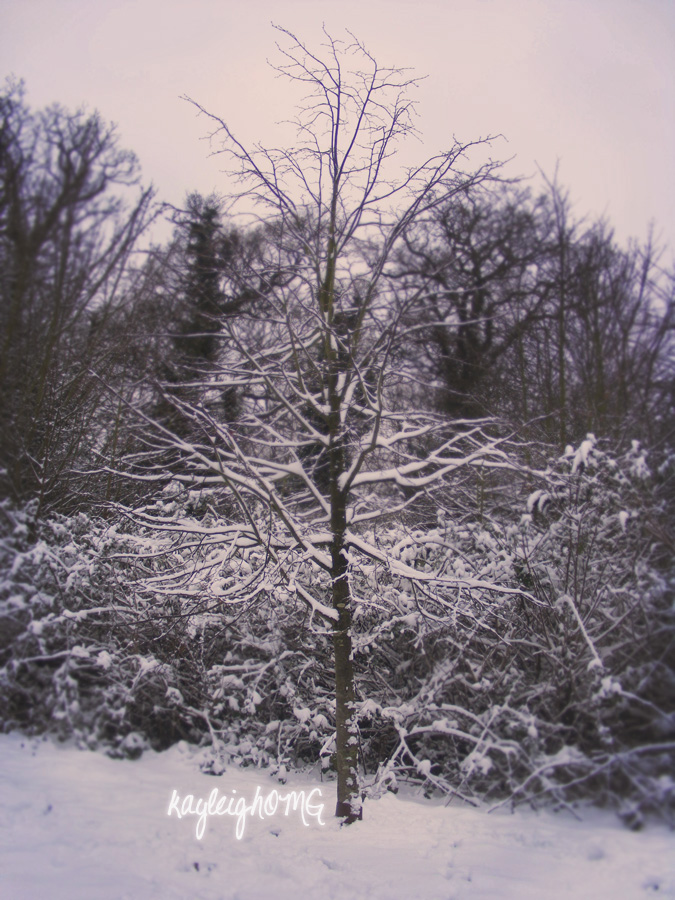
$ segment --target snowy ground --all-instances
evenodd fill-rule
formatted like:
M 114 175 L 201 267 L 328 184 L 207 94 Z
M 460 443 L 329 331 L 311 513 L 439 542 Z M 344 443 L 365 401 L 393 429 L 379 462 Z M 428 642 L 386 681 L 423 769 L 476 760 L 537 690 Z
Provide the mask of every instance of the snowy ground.
M 270 900 L 296 900 L 300 897 L 362 900 L 447 900 L 451 898 L 531 900 L 675 897 L 675 835 L 664 827 L 652 826 L 637 834 L 626 831 L 611 816 L 594 812 L 578 823 L 567 814 L 493 813 L 431 804 L 421 799 L 388 796 L 365 805 L 364 822 L 340 829 L 330 814 L 334 805 L 334 785 L 295 777 L 284 787 L 263 772 L 231 767 L 219 778 L 200 773 L 195 754 L 180 746 L 162 754 L 147 753 L 138 761 L 114 761 L 102 755 L 10 735 L 0 737 L 0 896 L 9 900 L 122 900 L 173 900 Z M 183 801 L 187 794 L 206 799 L 218 788 L 212 804 L 225 795 L 220 810 L 235 809 L 234 799 L 244 797 L 250 806 L 257 795 L 269 800 L 268 813 L 275 806 L 272 791 L 304 790 L 308 802 L 305 827 L 299 807 L 285 816 L 283 799 L 275 814 L 266 816 L 262 802 L 244 820 L 243 838 L 236 840 L 237 816 L 207 816 L 205 836 L 196 839 L 197 816 L 166 815 L 175 790 Z M 309 793 L 320 787 L 325 805 L 323 826 L 316 820 L 318 793 Z

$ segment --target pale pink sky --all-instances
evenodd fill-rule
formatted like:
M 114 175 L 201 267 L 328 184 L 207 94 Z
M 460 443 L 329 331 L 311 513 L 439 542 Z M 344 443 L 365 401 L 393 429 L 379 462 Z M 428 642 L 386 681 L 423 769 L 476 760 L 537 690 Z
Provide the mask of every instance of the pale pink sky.
M 632 236 L 643 240 L 652 219 L 663 242 L 675 247 L 675 2 L 671 0 L 349 0 L 93 0 L 4 0 L 0 9 L 0 77 L 11 73 L 26 80 L 29 100 L 36 107 L 55 100 L 71 108 L 84 104 L 118 123 L 122 144 L 138 153 L 146 179 L 155 182 L 163 199 L 179 204 L 188 190 L 228 192 L 220 159 L 207 157 L 206 125 L 180 97 L 186 93 L 223 118 L 243 139 L 275 143 L 274 121 L 292 114 L 293 99 L 265 64 L 275 53 L 271 19 L 317 47 L 322 21 L 335 37 L 349 27 L 384 65 L 410 66 L 427 78 L 417 92 L 423 146 L 414 148 L 420 157 L 449 147 L 453 134 L 465 142 L 490 133 L 503 133 L 509 141 L 494 146 L 493 156 L 516 158 L 507 170 L 510 175 L 533 175 L 537 164 L 550 176 L 560 159 L 560 181 L 570 189 L 578 215 L 607 216 L 621 242 Z

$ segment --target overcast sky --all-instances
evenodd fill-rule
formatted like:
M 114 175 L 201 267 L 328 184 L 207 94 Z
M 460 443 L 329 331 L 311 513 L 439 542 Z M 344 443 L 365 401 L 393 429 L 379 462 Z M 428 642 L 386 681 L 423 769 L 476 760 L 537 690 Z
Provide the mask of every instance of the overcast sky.
M 538 166 L 551 177 L 559 160 L 559 181 L 569 189 L 578 215 L 606 216 L 622 243 L 631 236 L 644 240 L 651 220 L 661 241 L 675 247 L 675 1 L 671 0 L 353 0 L 77 0 L 2 0 L 0 7 L 0 75 L 14 74 L 26 80 L 29 102 L 37 108 L 55 100 L 72 109 L 83 104 L 118 123 L 122 144 L 138 153 L 146 180 L 155 182 L 162 198 L 179 205 L 189 190 L 228 192 L 228 182 L 221 173 L 222 159 L 207 156 L 206 124 L 180 96 L 187 94 L 224 119 L 244 140 L 274 143 L 274 122 L 292 114 L 293 99 L 265 62 L 275 58 L 275 34 L 269 22 L 285 26 L 314 47 L 320 43 L 322 22 L 338 38 L 349 27 L 383 65 L 412 66 L 416 74 L 429 76 L 418 89 L 422 156 L 450 147 L 453 134 L 463 142 L 500 132 L 507 140 L 493 146 L 493 157 L 514 157 L 507 174 L 532 176 Z

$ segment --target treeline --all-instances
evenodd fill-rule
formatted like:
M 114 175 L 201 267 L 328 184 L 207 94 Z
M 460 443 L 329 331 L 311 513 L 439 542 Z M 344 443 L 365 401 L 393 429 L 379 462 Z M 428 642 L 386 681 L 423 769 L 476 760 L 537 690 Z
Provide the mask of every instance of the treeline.
M 606 223 L 579 221 L 557 181 L 535 190 L 500 182 L 494 165 L 466 175 L 456 169 L 466 148 L 453 148 L 436 169 L 420 168 L 411 198 L 387 187 L 400 207 L 371 206 L 380 173 L 371 160 L 389 145 L 369 144 L 369 163 L 343 155 L 335 128 L 313 158 L 303 157 L 305 186 L 322 159 L 330 176 L 326 195 L 308 188 L 302 205 L 276 179 L 297 157 L 249 154 L 235 143 L 234 161 L 272 203 L 269 215 L 241 226 L 218 197 L 189 196 L 184 209 L 167 211 L 141 183 L 137 162 L 98 115 L 28 108 L 21 85 L 9 83 L 0 97 L 0 666 L 0 719 L 7 730 L 50 731 L 128 755 L 183 739 L 211 744 L 213 771 L 229 758 L 277 768 L 318 763 L 338 776 L 338 815 L 359 817 L 357 795 L 394 787 L 401 778 L 473 800 L 614 803 L 632 825 L 647 812 L 672 810 L 675 697 L 673 670 L 674 279 L 651 244 L 619 247 Z M 166 245 L 149 247 L 144 235 L 157 216 L 170 216 L 174 235 Z M 407 128 L 403 107 L 390 107 L 390 135 Z M 347 96 L 369 116 L 369 100 L 353 89 Z M 308 65 L 303 44 L 295 43 L 292 57 Z

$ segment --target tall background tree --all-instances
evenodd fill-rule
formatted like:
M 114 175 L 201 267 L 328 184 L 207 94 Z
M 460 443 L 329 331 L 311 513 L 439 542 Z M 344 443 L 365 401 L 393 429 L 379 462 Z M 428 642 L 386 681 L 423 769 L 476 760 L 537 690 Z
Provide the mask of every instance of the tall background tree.
M 566 193 L 553 180 L 540 195 L 506 186 L 462 194 L 437 210 L 408 236 L 391 278 L 393 290 L 424 289 L 425 301 L 413 313 L 409 345 L 412 363 L 432 390 L 435 406 L 452 414 L 470 413 L 503 417 L 521 430 L 528 422 L 527 435 L 557 445 L 561 453 L 569 441 L 579 443 L 589 431 L 611 438 L 623 446 L 636 434 L 648 435 L 649 444 L 665 439 L 672 406 L 672 378 L 674 291 L 673 273 L 663 270 L 653 244 L 617 247 L 610 229 L 601 222 L 586 224 L 574 219 Z
M 3 490 L 17 500 L 36 499 L 39 511 L 72 506 L 80 492 L 73 490 L 75 468 L 85 455 L 83 448 L 93 438 L 103 440 L 99 412 L 106 392 L 91 370 L 105 369 L 118 351 L 107 338 L 109 322 L 126 298 L 126 275 L 133 250 L 148 221 L 152 191 L 141 189 L 130 204 L 127 199 L 130 189 L 138 186 L 139 172 L 135 156 L 119 148 L 114 131 L 95 114 L 69 113 L 57 106 L 34 114 L 26 104 L 22 85 L 9 82 L 0 98 L 0 392 L 2 398 L 0 426 L 0 462 Z

